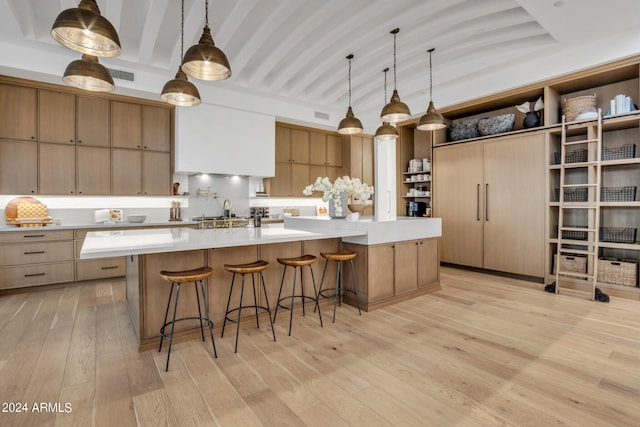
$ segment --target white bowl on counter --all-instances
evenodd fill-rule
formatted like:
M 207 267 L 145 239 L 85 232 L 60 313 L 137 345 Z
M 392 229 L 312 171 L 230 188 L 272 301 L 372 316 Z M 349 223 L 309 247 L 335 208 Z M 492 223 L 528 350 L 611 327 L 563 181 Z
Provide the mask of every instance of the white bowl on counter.
M 146 215 L 129 215 L 131 216 L 127 216 L 127 221 L 131 223 L 141 223 L 145 221 L 146 219 Z

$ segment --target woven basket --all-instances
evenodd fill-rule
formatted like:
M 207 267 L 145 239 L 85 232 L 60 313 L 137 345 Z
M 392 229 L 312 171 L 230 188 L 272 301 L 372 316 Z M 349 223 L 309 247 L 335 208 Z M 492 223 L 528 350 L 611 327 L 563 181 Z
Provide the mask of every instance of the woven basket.
M 573 255 L 566 254 L 568 255 L 560 255 L 560 271 L 562 272 L 587 273 L 587 258 L 583 256 Z M 554 257 L 554 275 L 556 272 L 557 264 L 557 253 Z
M 597 104 L 597 98 L 595 93 L 594 95 L 590 95 L 577 97 L 568 99 L 563 99 L 562 110 L 566 121 L 574 121 L 579 114 L 584 111 L 588 110 L 595 109 Z
M 633 261 L 627 262 L 619 260 L 603 259 L 598 259 L 598 281 L 633 287 L 637 286 L 637 281 L 638 263 Z

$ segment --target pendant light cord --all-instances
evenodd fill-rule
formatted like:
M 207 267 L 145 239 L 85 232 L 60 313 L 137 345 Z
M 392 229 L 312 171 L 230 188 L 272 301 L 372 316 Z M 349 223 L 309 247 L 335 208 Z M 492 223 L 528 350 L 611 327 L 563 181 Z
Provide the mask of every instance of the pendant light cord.
M 349 61 L 348 70 L 348 76 L 349 88 L 348 92 L 349 98 L 348 104 L 350 108 L 351 106 L 351 61 L 353 57 L 353 55 L 352 54 L 347 57 Z
M 182 62 L 184 55 L 183 47 L 184 43 L 184 0 L 182 0 L 181 13 L 181 49 L 180 62 Z
M 387 96 L 387 73 L 389 70 L 389 68 L 388 67 L 383 70 L 384 74 L 384 102 L 386 102 Z
M 209 27 L 208 26 L 208 0 L 205 0 L 205 26 Z
M 430 101 L 432 101 L 432 90 L 433 86 L 432 81 L 432 54 L 435 49 L 436 48 L 433 48 L 428 51 L 429 53 L 429 77 L 430 97 Z
M 396 31 L 395 29 L 393 33 L 394 37 L 394 90 L 397 89 L 396 72 L 396 35 L 399 30 L 397 29 Z

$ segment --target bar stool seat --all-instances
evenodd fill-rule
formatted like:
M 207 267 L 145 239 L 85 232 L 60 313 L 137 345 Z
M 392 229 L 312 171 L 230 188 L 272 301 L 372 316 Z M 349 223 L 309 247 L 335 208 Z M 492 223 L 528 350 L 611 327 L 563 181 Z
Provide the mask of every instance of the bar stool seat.
M 284 265 L 283 273 L 273 320 L 275 323 L 279 307 L 290 311 L 289 331 L 287 335 L 291 336 L 292 323 L 295 298 L 302 299 L 302 308 L 303 316 L 305 316 L 305 305 L 306 299 L 317 304 L 318 300 L 317 291 L 313 270 L 310 266 L 315 263 L 317 259 L 315 256 L 306 254 L 299 257 L 287 258 L 277 258 L 278 263 Z M 282 292 L 287 269 L 289 267 L 293 267 L 294 271 L 292 290 L 291 295 L 282 297 Z M 305 266 L 309 268 L 311 275 L 313 287 L 313 296 L 305 295 L 304 288 L 303 272 L 302 269 Z M 301 290 L 300 295 L 296 295 L 296 278 L 299 270 Z M 322 318 L 320 310 L 318 310 L 320 325 L 323 326 Z M 290 300 L 290 304 L 285 307 L 284 302 Z
M 251 263 L 243 264 L 225 264 L 224 268 L 233 274 L 226 310 L 221 336 L 223 338 L 227 321 L 237 324 L 234 353 L 237 353 L 238 340 L 240 327 L 241 314 L 243 308 L 253 308 L 255 311 L 256 325 L 259 329 L 259 310 L 267 311 L 271 327 L 274 341 L 276 341 L 275 333 L 271 316 L 266 288 L 262 272 L 266 270 L 269 266 L 268 262 L 263 260 L 259 260 Z M 243 305 L 244 287 L 246 274 L 251 274 L 254 301 L 252 305 Z M 234 308 L 230 308 L 230 304 L 235 282 L 235 278 L 238 273 L 242 276 L 240 295 L 238 306 Z M 258 304 L 258 299 L 256 289 L 255 278 L 255 274 L 259 275 L 259 281 L 262 285 L 265 301 L 264 305 Z M 238 312 L 237 319 L 231 319 L 229 315 L 237 311 Z
M 335 324 L 336 310 L 336 306 L 341 305 L 342 299 L 342 293 L 347 292 L 353 294 L 355 297 L 359 315 L 361 315 L 361 312 L 357 290 L 357 279 L 353 263 L 353 259 L 357 256 L 356 252 L 349 250 L 341 250 L 337 252 L 321 253 L 321 256 L 326 259 L 317 299 L 316 307 L 319 311 L 319 304 L 320 298 L 334 299 L 333 322 Z M 329 261 L 337 261 L 336 283 L 334 288 L 323 289 L 324 279 Z M 342 263 L 348 260 L 351 266 L 353 281 L 353 289 L 342 286 L 341 282 L 342 272 Z M 326 295 L 327 292 L 332 292 L 332 295 Z
M 170 271 L 164 270 L 160 272 L 160 276 L 165 280 L 171 283 L 171 287 L 164 318 L 163 324 L 160 330 L 160 338 L 159 352 L 161 352 L 164 339 L 169 340 L 169 345 L 165 370 L 168 371 L 171 350 L 175 326 L 176 323 L 187 320 L 199 320 L 202 340 L 205 341 L 203 329 L 205 322 L 208 326 L 212 342 L 214 355 L 217 359 L 217 353 L 214 339 L 212 331 L 213 327 L 213 323 L 209 316 L 207 297 L 204 286 L 204 280 L 211 276 L 213 272 L 211 268 L 206 266 L 190 270 L 180 271 Z M 181 284 L 193 282 L 195 287 L 198 310 L 198 316 L 193 316 L 176 318 Z M 174 288 L 176 289 L 172 319 L 167 322 L 170 307 L 173 295 Z M 204 305 L 204 310 L 201 308 L 200 293 L 201 291 Z M 169 325 L 171 329 L 167 334 L 166 329 Z M 198 282 L 200 285 L 200 291 L 198 288 Z

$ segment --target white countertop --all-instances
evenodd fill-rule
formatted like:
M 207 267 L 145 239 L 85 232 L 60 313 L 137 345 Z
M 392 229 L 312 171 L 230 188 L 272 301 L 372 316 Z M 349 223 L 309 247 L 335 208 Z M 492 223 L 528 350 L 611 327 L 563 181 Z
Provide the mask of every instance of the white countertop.
M 184 221 L 163 221 L 135 223 L 126 222 L 126 221 L 110 223 L 64 223 L 61 225 L 50 224 L 40 227 L 19 227 L 15 225 L 6 224 L 0 227 L 0 232 L 6 232 L 45 231 L 65 230 L 74 229 L 118 229 L 125 228 L 148 227 L 171 227 L 177 225 L 195 225 L 199 223 L 196 221 L 186 220 Z
M 305 216 L 301 217 L 285 217 L 285 227 L 320 232 L 326 232 L 330 230 L 357 230 L 364 233 L 352 236 L 345 236 L 342 240 L 349 243 L 370 245 L 418 239 L 440 237 L 442 233 L 441 218 L 430 218 L 399 216 L 395 221 L 376 221 L 373 216 L 365 216 L 356 221 L 349 221 L 345 219 L 332 219 L 328 217 L 314 216 Z
M 80 259 L 89 259 L 172 252 L 262 244 L 266 244 L 308 240 L 312 240 L 358 236 L 367 233 L 363 230 L 336 229 L 324 231 L 306 231 L 289 228 L 285 228 L 283 224 L 270 224 L 259 227 L 255 227 L 195 230 L 188 228 L 164 228 L 133 230 L 96 231 L 88 233 L 80 253 Z

